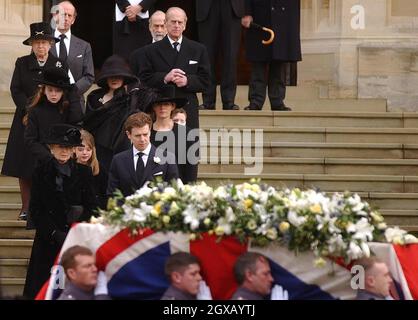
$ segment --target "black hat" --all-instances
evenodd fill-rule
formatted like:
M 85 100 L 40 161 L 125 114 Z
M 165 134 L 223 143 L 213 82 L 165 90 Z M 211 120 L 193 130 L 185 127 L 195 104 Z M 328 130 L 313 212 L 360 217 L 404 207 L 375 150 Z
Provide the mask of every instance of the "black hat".
M 102 67 L 101 73 L 99 77 L 96 82 L 98 86 L 102 87 L 102 88 L 107 86 L 107 78 L 112 77 L 119 77 L 124 78 L 124 84 L 128 84 L 133 82 L 138 81 L 138 78 L 132 74 L 129 67 L 123 58 L 117 55 L 113 55 L 107 58 Z
M 73 86 L 70 84 L 70 80 L 67 72 L 61 67 L 56 66 L 44 70 L 43 74 L 41 79 L 33 79 L 37 82 L 41 84 L 48 85 L 64 89 L 69 89 Z
M 145 112 L 150 112 L 155 104 L 167 102 L 175 103 L 177 109 L 185 106 L 188 102 L 189 101 L 185 98 L 176 98 L 175 95 L 175 87 L 172 85 L 166 85 L 158 89 L 154 89 L 153 92 L 154 97 L 153 97 L 148 105 L 145 110 Z
M 65 124 L 53 124 L 49 129 L 48 135 L 43 142 L 45 144 L 56 144 L 62 146 L 74 147 L 78 146 L 82 146 L 81 134 L 78 128 L 71 125 Z
M 45 22 L 37 22 L 39 23 L 34 23 L 30 24 L 30 37 L 22 42 L 25 45 L 31 45 L 29 41 L 36 40 L 55 40 L 53 41 L 58 42 L 61 40 L 53 36 L 51 27 L 49 23 Z

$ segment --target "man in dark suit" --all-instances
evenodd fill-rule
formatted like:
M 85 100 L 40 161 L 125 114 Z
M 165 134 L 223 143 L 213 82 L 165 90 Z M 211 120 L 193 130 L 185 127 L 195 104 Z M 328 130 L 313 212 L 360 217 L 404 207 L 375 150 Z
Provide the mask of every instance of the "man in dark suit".
M 301 53 L 300 30 L 300 0 L 246 0 L 246 13 L 242 20 L 242 24 L 245 28 L 249 28 L 246 35 L 246 54 L 247 58 L 251 63 L 251 72 L 248 95 L 250 104 L 244 110 L 261 110 L 265 101 L 266 95 L 266 88 L 268 88 L 268 95 L 272 110 L 283 111 L 292 110 L 284 104 L 286 89 L 287 85 L 295 86 L 297 81 L 297 62 L 302 60 Z M 250 28 L 251 22 L 272 29 L 275 34 L 274 41 L 269 45 L 265 45 L 260 42 L 268 36 L 264 31 L 254 28 Z M 266 71 L 268 69 L 267 78 Z
M 198 99 L 196 93 L 204 91 L 209 86 L 210 76 L 210 66 L 207 51 L 203 44 L 187 39 L 183 34 L 186 27 L 187 19 L 186 13 L 181 8 L 175 7 L 167 9 L 166 18 L 167 36 L 162 40 L 145 47 L 144 61 L 140 69 L 140 80 L 148 86 L 158 88 L 166 84 L 172 84 L 176 87 L 175 98 L 186 98 L 190 102 L 185 107 L 188 116 L 187 125 L 192 129 L 199 128 Z
M 162 40 L 166 36 L 167 32 L 165 24 L 165 13 L 159 10 L 156 10 L 149 19 L 149 30 L 151 34 L 152 38 L 152 43 Z M 131 54 L 129 63 L 133 74 L 139 77 L 139 73 L 140 65 L 144 58 L 144 47 L 140 47 Z
M 174 155 L 168 152 L 165 156 L 156 153 L 156 149 L 150 142 L 152 120 L 147 114 L 141 112 L 135 113 L 128 117 L 125 123 L 125 130 L 128 137 L 132 144 L 132 148 L 117 154 L 113 158 L 110 168 L 108 183 L 107 193 L 110 197 L 117 189 L 121 190 L 124 196 L 129 196 L 144 185 L 148 181 L 150 181 L 159 176 L 163 178 L 163 180 L 168 182 L 179 177 L 178 170 Z
M 51 53 L 67 63 L 69 68 L 69 76 L 72 84 L 73 82 L 77 88 L 80 95 L 81 103 L 84 113 L 85 109 L 84 94 L 90 88 L 94 81 L 94 67 L 91 47 L 89 43 L 71 34 L 71 27 L 74 23 L 77 15 L 76 9 L 70 1 L 64 1 L 59 4 L 59 11 L 53 15 L 57 26 L 53 35 L 57 38 L 62 40 L 55 45 L 51 47 Z
M 221 86 L 221 93 L 223 108 L 225 110 L 237 110 L 240 108 L 235 104 L 236 84 L 237 77 L 236 73 L 238 52 L 241 38 L 241 18 L 243 17 L 245 10 L 244 0 L 196 0 L 196 19 L 198 23 L 199 39 L 207 48 L 211 65 L 211 80 L 210 85 L 203 94 L 203 103 L 199 108 L 210 110 L 215 109 L 216 95 L 216 76 L 215 72 L 216 62 L 216 56 L 220 53 L 222 57 Z

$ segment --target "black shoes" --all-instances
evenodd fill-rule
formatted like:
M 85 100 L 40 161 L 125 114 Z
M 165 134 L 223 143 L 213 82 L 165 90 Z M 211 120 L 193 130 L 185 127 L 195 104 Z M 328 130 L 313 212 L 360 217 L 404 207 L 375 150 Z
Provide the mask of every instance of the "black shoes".
M 18 219 L 18 220 L 22 221 L 26 221 L 27 219 L 27 212 L 23 211 L 21 212 L 20 213 Z
M 199 107 L 199 110 L 215 110 L 215 106 L 214 104 L 212 105 L 201 104 Z
M 274 111 L 289 111 L 293 110 L 289 107 L 288 107 L 283 103 L 277 106 L 271 106 L 271 110 Z
M 260 106 L 255 105 L 251 104 L 250 105 L 244 108 L 244 110 L 262 110 L 262 107 Z
M 230 105 L 225 105 L 223 106 L 223 110 L 238 110 L 240 109 L 238 105 L 234 104 L 228 104 Z

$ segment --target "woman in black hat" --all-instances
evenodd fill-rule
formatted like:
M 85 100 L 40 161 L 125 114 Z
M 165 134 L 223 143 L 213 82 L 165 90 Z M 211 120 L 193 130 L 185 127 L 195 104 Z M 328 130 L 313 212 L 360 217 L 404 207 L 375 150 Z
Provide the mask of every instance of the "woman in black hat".
M 74 147 L 82 145 L 80 133 L 77 128 L 66 124 L 57 124 L 50 127 L 48 134 L 43 141 L 49 147 L 52 158 L 35 169 L 33 176 L 33 181 L 30 204 L 30 213 L 36 228 L 36 232 L 27 274 L 24 291 L 24 297 L 33 299 L 50 276 L 51 268 L 73 222 L 89 221 L 97 205 L 93 189 L 93 178 L 91 168 L 77 163 L 72 158 Z
M 15 68 L 11 82 L 10 90 L 16 109 L 9 136 L 3 164 L 1 174 L 19 178 L 22 205 L 19 219 L 25 219 L 29 204 L 31 177 L 33 169 L 33 159 L 31 153 L 24 146 L 24 127 L 22 120 L 26 113 L 26 108 L 30 100 L 36 91 L 38 84 L 34 79 L 40 79 L 44 70 L 54 66 L 59 66 L 66 68 L 65 64 L 53 56 L 49 54 L 49 50 L 52 45 L 60 40 L 53 37 L 49 23 L 39 22 L 30 25 L 30 37 L 22 43 L 31 47 L 31 54 L 21 57 L 16 60 Z
M 55 124 L 74 124 L 80 121 L 82 117 L 82 111 L 79 99 L 75 99 L 69 100 L 69 92 L 73 87 L 70 82 L 67 72 L 63 68 L 55 67 L 45 70 L 41 79 L 36 80 L 40 85 L 28 109 L 27 115 L 23 118 L 23 122 L 26 126 L 24 137 L 26 147 L 31 151 L 35 161 L 35 166 L 47 161 L 52 157 L 51 153 L 47 146 L 42 142 L 47 135 L 50 127 Z
M 154 121 L 151 132 L 151 142 L 156 148 L 161 147 L 174 154 L 175 156 L 179 171 L 179 176 L 183 183 L 189 183 L 197 181 L 197 163 L 199 158 L 198 147 L 198 135 L 194 137 L 187 126 L 179 125 L 173 121 L 171 116 L 173 111 L 177 108 L 181 108 L 189 102 L 184 98 L 175 98 L 175 91 L 174 87 L 169 85 L 157 90 L 153 91 L 153 99 L 146 109 L 146 112 L 150 113 Z
M 123 124 L 129 113 L 137 107 L 132 105 L 131 96 L 127 91 L 127 84 L 138 84 L 138 79 L 132 74 L 124 59 L 114 54 L 106 60 L 103 64 L 100 77 L 97 80 L 97 84 L 100 88 L 93 91 L 88 95 L 86 103 L 86 115 L 83 121 L 83 128 L 93 134 L 96 143 L 97 157 L 100 163 L 108 173 L 113 155 L 126 149 L 129 148 L 129 143 L 123 131 Z

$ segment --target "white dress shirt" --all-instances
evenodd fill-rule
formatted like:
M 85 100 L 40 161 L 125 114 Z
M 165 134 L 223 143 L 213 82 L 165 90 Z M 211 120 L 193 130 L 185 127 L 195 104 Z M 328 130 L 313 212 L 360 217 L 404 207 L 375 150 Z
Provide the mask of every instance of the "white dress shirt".
M 145 150 L 141 151 L 137 150 L 135 147 L 136 146 L 132 146 L 134 162 L 134 171 L 136 171 L 136 167 L 139 156 L 137 154 L 138 152 L 142 152 L 143 153 L 142 158 L 142 160 L 144 164 L 144 167 L 145 169 L 148 159 L 151 148 L 151 143 L 150 143 Z
M 174 48 L 173 43 L 175 42 L 179 43 L 177 47 L 177 51 L 180 51 L 181 46 L 182 42 L 182 36 L 176 41 L 172 40 L 169 36 L 168 34 L 167 36 L 168 38 L 172 47 Z
M 65 37 L 64 41 L 67 51 L 67 58 L 69 55 L 71 39 L 71 30 L 68 30 L 65 34 L 66 38 Z M 75 82 L 73 75 L 71 73 L 70 68 L 68 71 L 68 75 L 70 79 L 70 83 L 72 84 L 76 83 Z M 60 42 L 57 42 L 55 45 L 57 55 L 58 58 L 60 54 Z M 54 36 L 56 38 L 60 39 L 61 32 L 57 29 L 55 29 Z

